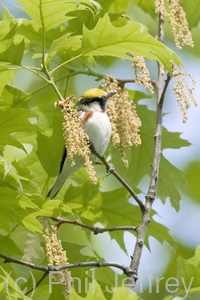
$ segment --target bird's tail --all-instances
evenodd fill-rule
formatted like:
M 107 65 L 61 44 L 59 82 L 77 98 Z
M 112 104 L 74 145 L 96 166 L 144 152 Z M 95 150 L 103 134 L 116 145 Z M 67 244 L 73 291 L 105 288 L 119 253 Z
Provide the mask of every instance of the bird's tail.
M 84 165 L 84 159 L 81 157 L 76 157 L 75 160 L 75 165 L 73 166 L 71 166 L 71 162 L 66 158 L 61 171 L 58 176 L 55 182 L 47 194 L 47 197 L 51 199 L 55 197 L 58 193 L 65 182 L 70 175 L 71 175 Z

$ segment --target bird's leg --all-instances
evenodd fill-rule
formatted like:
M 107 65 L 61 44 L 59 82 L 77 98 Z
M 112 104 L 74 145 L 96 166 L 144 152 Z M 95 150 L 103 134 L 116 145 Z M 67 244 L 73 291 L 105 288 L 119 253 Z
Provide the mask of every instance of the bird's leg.
M 107 170 L 106 168 L 107 173 L 112 174 L 115 170 L 114 165 L 110 163 L 108 163 Z
M 106 167 L 106 169 L 107 173 L 112 174 L 115 170 L 113 164 L 108 163 L 105 157 L 105 156 L 98 154 L 98 153 L 95 148 L 92 142 L 90 142 L 90 149 L 93 155 L 94 154 Z

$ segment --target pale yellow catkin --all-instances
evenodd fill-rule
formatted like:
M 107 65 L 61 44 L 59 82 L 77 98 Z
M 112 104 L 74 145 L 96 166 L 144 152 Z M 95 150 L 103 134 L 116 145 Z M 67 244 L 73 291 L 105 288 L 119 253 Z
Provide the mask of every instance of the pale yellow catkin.
M 145 88 L 147 88 L 152 94 L 154 93 L 154 89 L 151 81 L 149 72 L 147 67 L 145 61 L 144 57 L 140 56 L 136 54 L 132 54 L 134 61 L 133 65 L 132 66 L 134 72 L 135 78 L 135 83 L 139 85 L 139 84 L 143 84 Z
M 135 105 L 134 105 L 132 100 L 130 100 L 128 92 L 122 90 L 118 87 L 119 83 L 116 78 L 112 77 L 111 75 L 107 75 L 102 82 L 102 86 L 105 91 L 114 90 L 118 91 L 118 93 L 112 97 L 109 101 L 108 107 L 107 111 L 111 122 L 112 130 L 111 143 L 112 141 L 113 146 L 118 148 L 122 154 L 122 159 L 127 167 L 128 166 L 128 162 L 125 154 L 123 150 L 125 148 L 129 148 L 134 145 L 135 146 L 141 144 L 141 141 L 139 133 L 139 128 L 141 125 L 141 121 L 137 114 Z
M 174 39 L 176 45 L 178 49 L 182 49 L 182 47 L 186 45 L 192 47 L 194 47 L 194 43 L 192 37 L 186 17 L 186 13 L 181 5 L 181 0 L 155 0 L 156 12 L 161 14 L 163 18 L 167 18 L 171 26 Z M 168 9 L 166 4 L 166 3 L 168 3 Z
M 47 258 L 48 260 L 48 264 L 54 266 L 60 266 L 68 264 L 68 261 L 66 252 L 63 248 L 60 240 L 58 239 L 57 234 L 57 227 L 52 225 L 49 231 L 47 224 L 44 221 L 43 228 L 44 226 L 44 231 L 43 236 L 45 241 Z M 58 282 L 62 282 L 63 289 L 62 292 L 65 299 L 65 300 L 69 300 L 72 281 L 71 275 L 66 268 L 60 272 L 59 271 L 56 275 L 56 271 L 53 275 L 54 280 Z
M 80 121 L 77 109 L 75 106 L 75 97 L 71 96 L 65 100 L 56 102 L 56 106 L 62 106 L 63 124 L 63 134 L 67 151 L 68 159 L 71 160 L 72 167 L 75 163 L 74 156 L 80 156 L 84 158 L 86 169 L 91 181 L 94 183 L 97 183 L 96 173 L 94 169 L 93 164 L 90 158 L 91 152 L 89 146 L 89 139 L 88 135 L 84 132 L 81 121 Z
M 175 82 L 175 83 L 172 88 L 174 94 L 176 95 L 176 99 L 180 108 L 181 112 L 182 112 L 183 120 L 184 123 L 188 120 L 187 111 L 191 104 L 192 102 L 196 107 L 198 104 L 194 96 L 193 91 L 194 91 L 196 87 L 196 83 L 192 75 L 190 73 L 188 76 L 191 80 L 191 86 L 189 86 L 186 79 L 186 75 L 183 72 L 175 70 L 175 68 L 173 68 L 173 75 Z

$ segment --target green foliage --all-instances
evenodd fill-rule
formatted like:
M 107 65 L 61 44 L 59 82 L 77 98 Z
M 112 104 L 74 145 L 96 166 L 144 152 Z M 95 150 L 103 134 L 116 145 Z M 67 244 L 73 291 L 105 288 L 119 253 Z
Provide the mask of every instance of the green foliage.
M 1 125 L 0 132 L 1 138 L 0 136 L 0 141 L 1 145 L 11 145 L 25 150 L 22 144 L 18 142 L 18 140 L 14 137 L 14 133 L 19 132 L 39 130 L 36 125 L 31 124 L 30 120 L 36 118 L 36 116 L 31 110 L 25 109 L 18 109 L 10 108 L 9 110 L 9 114 L 5 111 L 0 111 L 0 120 L 1 118 L 0 125 Z
M 200 263 L 200 248 L 199 245 L 196 249 L 194 256 L 187 260 L 182 259 L 184 258 L 179 258 L 178 260 L 177 273 L 177 277 L 181 283 L 181 279 L 183 283 L 183 278 L 186 286 L 189 287 L 191 292 L 200 292 L 200 273 L 199 269 Z M 184 284 L 182 284 L 181 289 L 181 293 L 184 293 Z
M 200 4 L 198 0 L 194 0 L 191 6 L 191 2 L 188 0 L 184 0 L 183 3 L 184 10 L 186 11 L 187 18 L 190 28 L 196 27 L 198 25 L 200 16 Z
M 195 161 L 187 165 L 185 172 L 186 173 L 187 185 L 184 189 L 184 193 L 189 197 L 190 197 L 195 201 L 198 203 L 199 203 L 199 194 L 198 181 L 200 174 L 200 163 L 199 161 Z M 188 190 L 188 185 L 191 188 L 189 189 Z
M 75 1 L 68 1 L 70 0 L 64 1 L 62 0 L 51 2 L 47 0 L 40 1 L 36 0 L 32 0 L 28 2 L 24 0 L 17 1 L 23 6 L 23 9 L 37 25 L 47 31 L 73 18 L 72 16 L 65 16 L 75 10 L 80 11 L 88 9 L 92 12 L 96 10 L 99 7 L 95 5 L 95 1 L 84 0 L 79 3 Z
M 157 60 L 163 63 L 166 69 L 170 71 L 171 70 L 170 59 L 172 59 L 176 64 L 180 66 L 181 62 L 174 52 L 172 52 L 166 47 L 150 35 L 148 34 L 147 29 L 142 25 L 138 23 L 132 21 L 128 21 L 126 25 L 118 28 L 114 27 L 111 23 L 107 14 L 101 19 L 100 19 L 96 26 L 93 30 L 89 30 L 84 27 L 83 30 L 83 36 L 82 45 L 83 55 L 109 56 L 111 55 L 115 57 L 132 60 L 132 56 L 127 55 L 130 53 L 135 53 L 139 55 L 143 56 L 151 60 Z
M 132 0 L 131 2 L 135 3 L 136 4 L 141 8 L 147 13 L 148 13 L 154 18 L 156 16 L 155 11 L 155 1 L 149 0 L 151 1 L 145 0 Z
M 127 14 L 129 1 L 92 1 L 88 0 L 80 1 L 18 0 L 21 9 L 26 13 L 24 18 L 18 20 L 5 9 L 0 26 L 0 207 L 1 214 L 0 223 L 0 252 L 13 257 L 47 265 L 44 253 L 44 240 L 42 234 L 41 216 L 76 218 L 91 226 L 113 227 L 118 226 L 139 226 L 141 219 L 140 209 L 130 201 L 130 195 L 112 175 L 107 176 L 103 166 L 96 166 L 99 182 L 95 187 L 90 182 L 84 168 L 72 175 L 55 199 L 50 201 L 46 199 L 46 193 L 58 172 L 64 143 L 62 135 L 61 115 L 60 110 L 53 105 L 59 96 L 52 87 L 51 82 L 45 70 L 47 66 L 63 98 L 72 93 L 79 95 L 80 74 L 85 74 L 83 86 L 89 75 L 94 77 L 90 87 L 99 85 L 95 81 L 111 70 L 107 68 L 101 75 L 106 56 L 108 66 L 120 60 L 128 60 L 132 65 L 133 59 L 130 53 L 135 53 L 155 62 L 161 62 L 170 73 L 172 60 L 178 67 L 182 67 L 182 62 L 175 52 L 154 38 L 142 24 L 121 17 L 122 13 Z M 146 99 L 153 104 L 154 96 L 133 90 L 128 90 L 132 101 L 137 104 L 137 111 L 142 122 L 141 133 L 142 145 L 132 148 L 126 152 L 130 166 L 126 169 L 121 160 L 121 154 L 110 146 L 106 154 L 114 164 L 117 171 L 137 193 L 146 194 L 147 188 L 141 188 L 140 183 L 151 175 L 151 165 L 154 148 L 153 137 L 155 133 L 155 111 L 150 110 L 147 105 L 141 105 L 139 100 Z M 187 170 L 187 175 L 170 163 L 166 158 L 162 157 L 161 162 L 157 196 L 164 204 L 168 197 L 172 205 L 178 212 L 181 195 L 177 186 L 181 186 L 185 194 L 189 193 L 195 200 L 200 199 L 196 175 L 199 170 L 199 164 L 190 165 Z M 106 260 L 102 253 L 105 247 L 102 241 L 98 242 L 90 232 L 73 225 L 64 225 L 60 227 L 59 234 L 70 263 L 79 261 Z M 93 286 L 95 282 L 95 299 L 129 299 L 130 295 L 120 287 L 113 293 L 104 293 L 106 286 L 111 290 L 115 288 L 113 281 L 116 272 L 108 268 L 99 268 L 94 283 L 89 270 L 77 268 L 72 271 L 72 276 L 89 281 L 88 291 L 83 289 L 85 281 L 81 282 L 81 293 L 72 292 L 70 299 L 93 299 Z M 32 287 L 32 273 L 37 283 L 41 277 L 41 272 L 6 263 L 1 265 L 0 276 L 0 300 L 8 296 L 4 286 L 9 275 L 9 292 L 12 299 L 31 299 L 30 293 L 27 297 L 18 291 Z M 177 278 L 185 277 L 188 283 L 193 273 L 197 276 L 191 287 L 193 292 L 199 284 L 199 249 L 189 261 L 180 257 L 177 263 Z M 152 209 L 150 223 L 144 245 L 150 249 L 149 238 L 153 237 L 162 244 L 166 241 L 173 247 L 176 243 L 166 227 L 153 220 L 157 213 Z M 176 149 L 189 146 L 189 142 L 180 138 L 180 133 L 170 132 L 164 128 L 162 150 L 170 148 Z M 46 278 L 35 291 L 34 299 L 62 297 L 62 288 L 55 285 L 51 296 L 49 292 L 49 283 Z M 108 234 L 110 243 L 114 242 L 126 257 L 130 256 L 124 241 L 124 231 L 116 231 Z M 184 5 L 188 14 L 190 27 L 194 27 L 198 24 L 199 7 L 198 0 L 192 6 L 185 0 Z M 131 0 L 137 5 L 155 20 L 154 1 L 143 1 Z M 28 280 L 21 285 L 16 285 L 15 278 L 24 277 Z M 119 275 L 119 287 L 126 276 Z M 191 188 L 189 192 L 186 188 L 186 178 Z M 130 299 L 139 299 L 133 292 Z M 191 17 L 195 10 L 195 18 Z

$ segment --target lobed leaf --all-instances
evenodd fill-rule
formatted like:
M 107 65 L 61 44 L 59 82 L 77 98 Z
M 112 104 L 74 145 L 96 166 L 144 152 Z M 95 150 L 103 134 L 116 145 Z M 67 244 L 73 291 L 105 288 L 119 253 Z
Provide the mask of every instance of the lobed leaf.
M 11 21 L 5 20 L 0 22 L 0 42 L 1 40 L 0 47 L 0 53 L 4 52 L 11 44 L 16 33 L 17 27 L 17 23 L 15 21 Z
M 14 190 L 19 190 L 17 191 L 22 192 L 22 186 L 17 169 L 15 168 L 13 164 L 9 163 L 5 158 L 0 156 L 0 180 L 1 186 L 8 186 Z
M 200 169 L 200 161 L 198 160 L 196 161 L 190 162 L 186 167 L 185 172 L 185 176 L 187 180 L 187 186 L 182 187 L 183 190 L 185 195 L 198 203 L 199 203 L 200 195 L 199 187 Z
M 200 275 L 199 264 L 200 260 L 199 255 L 200 251 L 199 250 L 199 245 L 196 249 L 194 256 L 191 258 L 186 260 L 186 259 L 179 257 L 177 261 L 177 273 L 176 277 L 178 278 L 181 287 L 180 290 L 181 293 L 185 293 L 185 289 L 186 285 L 190 290 L 187 292 L 192 291 L 190 292 L 197 290 L 196 291 L 200 292 L 199 286 L 200 284 Z
M 6 85 L 4 89 L 3 88 L 2 98 L 0 97 L 1 106 L 1 110 L 5 111 L 12 108 L 15 108 L 23 106 L 23 108 L 28 107 L 28 103 L 25 101 L 29 101 L 31 97 L 31 95 L 19 89 L 9 85 Z M 9 80 L 9 76 L 6 76 L 5 72 L 4 74 L 5 82 L 13 81 L 13 80 L 12 76 Z M 12 73 L 8 73 L 9 75 L 13 74 L 13 71 L 11 70 L 7 70 Z M 0 71 L 0 78 L 4 76 L 3 75 Z
M 24 42 L 21 38 L 16 44 L 16 40 L 14 43 L 14 38 L 16 34 L 18 27 L 18 25 L 16 21 L 12 20 L 5 20 L 0 22 L 0 61 L 5 63 L 5 62 L 16 65 L 20 65 L 24 52 Z
M 4 228 L 5 230 L 9 232 L 10 230 L 10 225 L 11 223 L 15 224 L 15 223 L 20 225 L 23 226 L 23 222 L 22 221 L 25 216 L 26 218 L 27 212 L 27 208 L 34 208 L 34 206 L 32 203 L 28 202 L 27 201 L 26 197 L 22 196 L 19 196 L 18 190 L 14 190 L 7 186 L 0 186 L 0 207 L 1 215 L 0 224 L 0 228 Z M 24 207 L 23 203 L 25 203 L 26 201 L 26 205 Z
M 107 14 L 102 18 L 101 18 L 95 27 L 91 30 L 88 30 L 85 26 L 83 29 L 82 49 L 84 56 L 110 56 L 125 59 L 134 60 L 130 54 L 131 53 L 135 53 L 148 59 L 152 60 L 156 60 L 162 63 L 167 70 L 171 73 L 171 65 L 170 61 L 173 60 L 180 67 L 182 63 L 178 56 L 173 51 L 151 36 L 148 32 L 147 28 L 139 23 L 132 21 L 128 21 L 126 25 L 121 27 L 114 27 L 111 22 Z
M 10 63 L 8 64 L 16 65 L 20 65 L 23 57 L 25 45 L 23 40 L 18 44 L 16 45 L 13 43 L 12 42 L 5 52 L 0 53 L 0 61 Z
M 65 61 L 69 60 L 71 58 L 76 56 L 81 53 L 81 36 L 78 35 L 70 37 L 69 34 L 70 33 L 67 33 L 59 38 L 53 42 L 49 51 L 47 60 L 48 64 L 49 64 L 52 59 L 55 55 L 60 55 L 63 59 Z
M 23 19 L 22 20 L 17 31 L 16 40 L 19 39 L 23 38 L 25 43 L 25 46 L 26 50 L 33 52 L 40 52 L 42 51 L 43 35 L 42 29 L 35 23 L 31 20 Z M 49 47 L 49 43 L 47 38 L 45 45 L 47 49 Z
M 38 197 L 37 201 L 38 203 L 33 212 L 28 213 L 22 218 L 22 222 L 25 227 L 29 230 L 33 232 L 38 232 L 42 233 L 43 232 L 43 228 L 37 217 L 46 216 L 52 217 L 50 216 L 56 217 L 61 214 L 62 208 L 67 209 L 61 200 L 50 200 L 44 201 L 44 199 L 40 196 L 36 194 L 32 194 L 32 195 L 28 197 L 29 201 L 31 200 L 31 203 L 33 203 L 34 199 Z
M 5 101 L 1 98 L 2 94 L 3 91 L 5 86 L 9 83 L 13 84 L 14 80 L 14 71 L 9 69 L 7 65 L 7 64 L 0 63 L 0 100 L 2 105 L 2 101 L 3 102 Z M 2 106 L 1 109 L 3 109 Z M 6 100 L 7 102 L 7 99 Z
M 9 113 L 6 111 L 0 111 L 0 144 L 3 145 L 7 145 L 7 144 L 11 145 L 24 149 L 23 145 L 17 141 L 17 139 L 13 136 L 12 135 L 16 132 L 20 132 L 38 130 L 40 129 L 35 125 L 30 122 L 31 118 L 36 118 L 35 114 L 29 110 L 27 109 L 16 109 L 12 108 L 14 109 L 9 109 Z
M 87 0 L 80 1 L 80 5 L 77 5 L 77 1 L 69 0 L 28 0 L 30 1 L 24 0 L 16 0 L 23 6 L 22 8 L 31 18 L 37 25 L 47 31 L 75 17 L 66 14 L 68 14 L 76 10 L 84 10 L 89 9 L 93 11 L 97 9 L 97 5 L 92 3 L 91 1 Z
M 158 187 L 157 196 L 164 204 L 166 200 L 169 196 L 171 204 L 175 209 L 177 212 L 180 208 L 180 203 L 181 197 L 180 192 L 178 188 L 180 184 L 184 186 L 187 182 L 183 172 L 170 163 L 168 160 L 163 157 L 162 156 L 160 165 L 159 176 Z
M 16 299 L 30 300 L 32 299 L 27 296 L 24 295 L 23 294 L 23 292 L 20 288 L 17 281 L 13 279 L 11 275 L 12 271 L 8 273 L 9 272 L 5 271 L 1 266 L 0 269 L 0 280 L 1 278 L 0 286 L 1 298 L 4 299 L 8 298 L 8 296 L 11 299 Z M 22 299 L 22 295 L 23 295 L 23 297 Z M 4 287 L 6 286 L 7 288 Z M 7 295 L 9 294 L 9 296 Z M 8 292 L 9 290 L 9 293 Z

